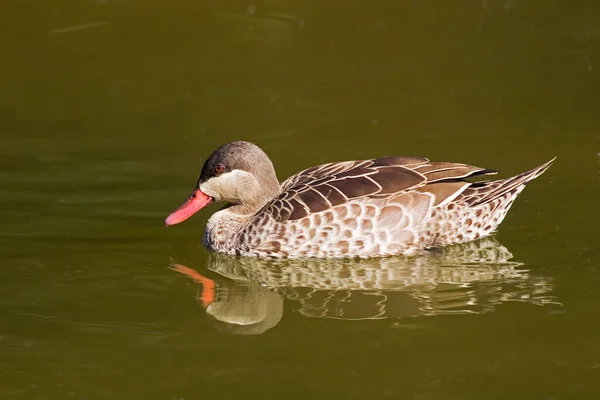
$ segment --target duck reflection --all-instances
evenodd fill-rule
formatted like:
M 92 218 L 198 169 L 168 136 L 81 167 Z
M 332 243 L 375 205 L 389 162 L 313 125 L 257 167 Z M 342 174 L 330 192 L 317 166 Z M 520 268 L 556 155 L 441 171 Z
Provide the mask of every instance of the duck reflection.
M 541 305 L 555 302 L 551 295 L 552 283 L 549 278 L 530 274 L 520 262 L 512 261 L 512 254 L 492 237 L 481 240 L 435 250 L 416 257 L 398 257 L 378 259 L 332 260 L 311 259 L 297 260 L 270 260 L 212 254 L 209 259 L 208 269 L 220 275 L 212 279 L 178 263 L 173 266 L 175 270 L 192 278 L 200 284 L 199 300 L 217 329 L 234 334 L 245 335 L 260 334 L 278 324 L 282 317 L 284 298 L 297 303 L 297 311 L 306 317 L 329 318 L 351 320 L 397 318 L 428 315 L 476 313 L 492 311 L 497 304 L 510 301 L 518 301 Z

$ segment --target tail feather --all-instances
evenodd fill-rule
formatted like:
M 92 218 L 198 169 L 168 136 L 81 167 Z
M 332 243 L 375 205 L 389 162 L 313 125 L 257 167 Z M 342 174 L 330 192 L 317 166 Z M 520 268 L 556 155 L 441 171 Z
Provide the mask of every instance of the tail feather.
M 479 182 L 475 183 L 466 189 L 463 193 L 466 201 L 472 206 L 476 206 L 488 203 L 503 196 L 508 193 L 519 190 L 530 181 L 538 177 L 550 167 L 556 158 L 556 157 L 551 160 L 533 169 L 508 179 L 493 181 Z

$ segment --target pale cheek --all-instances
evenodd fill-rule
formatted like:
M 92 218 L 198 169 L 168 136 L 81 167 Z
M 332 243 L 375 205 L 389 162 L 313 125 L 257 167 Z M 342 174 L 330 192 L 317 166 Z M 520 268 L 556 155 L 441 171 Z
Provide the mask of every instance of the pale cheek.
M 235 188 L 231 188 L 227 186 L 227 182 L 215 180 L 200 186 L 200 190 L 217 201 L 231 201 L 237 199 L 236 192 Z
M 204 185 L 200 185 L 200 190 L 207 195 L 213 198 L 217 201 L 219 201 L 221 197 L 222 196 L 219 196 L 212 186 L 214 185 L 206 184 L 202 184 Z
M 248 173 L 237 171 L 226 173 L 219 177 L 212 178 L 201 185 L 199 189 L 209 196 L 213 197 L 217 201 L 239 201 L 246 198 L 256 191 L 257 187 L 255 179 Z

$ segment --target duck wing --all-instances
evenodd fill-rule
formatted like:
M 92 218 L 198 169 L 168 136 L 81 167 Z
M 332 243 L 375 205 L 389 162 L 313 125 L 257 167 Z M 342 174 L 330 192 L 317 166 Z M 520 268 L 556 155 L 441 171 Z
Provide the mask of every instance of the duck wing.
M 435 204 L 439 204 L 446 199 L 457 197 L 471 183 L 461 180 L 476 175 L 496 173 L 496 171 L 456 163 L 440 162 L 431 162 L 425 157 L 385 157 L 375 159 L 328 163 L 309 168 L 292 176 L 282 183 L 283 193 L 266 205 L 261 212 L 269 215 L 279 222 L 301 219 L 313 213 L 321 212 L 353 200 L 368 198 L 377 198 L 381 199 L 397 197 L 413 190 L 430 193 L 436 197 Z

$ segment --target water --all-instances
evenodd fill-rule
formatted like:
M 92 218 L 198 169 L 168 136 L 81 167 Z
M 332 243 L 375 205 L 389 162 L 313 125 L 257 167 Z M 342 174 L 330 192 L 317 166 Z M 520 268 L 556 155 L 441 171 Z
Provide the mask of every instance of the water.
M 0 396 L 18 399 L 62 399 L 147 398 L 166 399 L 263 397 L 272 398 L 546 399 L 595 398 L 600 394 L 599 254 L 600 134 L 598 60 L 600 7 L 596 2 L 488 1 L 475 2 L 357 2 L 345 7 L 326 7 L 317 2 L 233 2 L 213 8 L 197 2 L 72 2 L 30 5 L 14 2 L 1 14 L 3 55 L 0 106 L 0 349 Z M 499 169 L 504 178 L 558 157 L 554 165 L 523 192 L 493 239 L 436 251 L 423 257 L 357 262 L 263 262 L 210 255 L 199 244 L 202 225 L 217 207 L 213 205 L 183 224 L 165 229 L 162 221 L 189 194 L 205 158 L 219 144 L 238 139 L 255 141 L 271 156 L 281 180 L 303 168 L 327 161 L 394 155 L 414 155 Z

